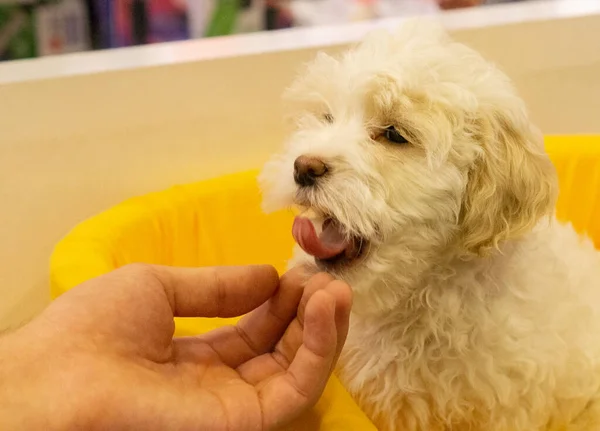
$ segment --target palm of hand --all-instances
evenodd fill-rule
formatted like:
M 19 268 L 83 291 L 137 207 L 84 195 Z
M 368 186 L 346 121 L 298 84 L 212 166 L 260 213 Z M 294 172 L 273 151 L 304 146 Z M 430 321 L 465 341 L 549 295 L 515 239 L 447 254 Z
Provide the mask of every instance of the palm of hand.
M 91 397 L 87 403 L 97 406 L 83 420 L 87 429 L 202 430 L 266 430 L 287 423 L 316 402 L 330 374 L 345 338 L 351 295 L 348 286 L 323 274 L 313 277 L 304 290 L 300 271 L 289 273 L 280 280 L 271 268 L 241 268 L 225 271 L 210 269 L 189 269 L 189 277 L 180 277 L 175 290 L 168 271 L 159 274 L 153 269 L 134 267 L 116 275 L 117 279 L 100 289 L 94 287 L 92 281 L 87 289 L 69 292 L 46 312 L 45 318 L 60 322 L 63 331 L 76 334 L 64 348 L 61 357 L 70 357 L 73 366 L 65 369 L 65 377 L 72 385 L 85 384 Z M 234 325 L 199 336 L 173 339 L 173 316 L 232 317 L 255 309 Z M 79 311 L 64 318 L 64 304 L 73 309 L 73 303 L 80 304 Z

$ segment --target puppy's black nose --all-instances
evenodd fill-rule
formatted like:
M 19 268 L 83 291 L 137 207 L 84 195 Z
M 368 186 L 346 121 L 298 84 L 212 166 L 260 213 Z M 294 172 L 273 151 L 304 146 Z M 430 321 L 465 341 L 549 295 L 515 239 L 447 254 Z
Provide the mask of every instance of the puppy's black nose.
M 318 177 L 322 176 L 328 171 L 327 165 L 316 157 L 308 156 L 299 156 L 294 163 L 294 179 L 297 184 L 304 187 L 313 186 L 316 182 Z

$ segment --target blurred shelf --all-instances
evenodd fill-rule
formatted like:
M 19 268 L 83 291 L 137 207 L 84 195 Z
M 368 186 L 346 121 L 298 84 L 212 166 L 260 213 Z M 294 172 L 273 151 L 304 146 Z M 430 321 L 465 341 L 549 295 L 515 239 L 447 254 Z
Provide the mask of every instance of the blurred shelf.
M 311 49 L 317 47 L 338 46 L 356 42 L 375 28 L 396 28 L 407 18 L 390 18 L 339 25 L 297 28 L 275 31 L 164 43 L 124 48 L 76 53 L 0 63 L 0 84 L 131 69 L 170 65 L 283 51 Z M 434 13 L 450 31 L 457 31 L 532 22 L 567 19 L 600 14 L 600 0 L 537 0 L 451 11 Z

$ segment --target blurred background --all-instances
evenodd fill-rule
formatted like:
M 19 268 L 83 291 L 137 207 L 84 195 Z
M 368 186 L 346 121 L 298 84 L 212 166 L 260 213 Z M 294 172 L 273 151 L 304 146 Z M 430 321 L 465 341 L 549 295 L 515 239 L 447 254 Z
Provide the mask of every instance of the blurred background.
M 439 10 L 469 7 L 480 7 L 491 4 L 526 0 L 0 0 L 0 61 L 12 60 L 91 50 L 108 49 L 129 46 L 279 29 L 291 27 L 325 25 L 389 17 L 434 13 Z

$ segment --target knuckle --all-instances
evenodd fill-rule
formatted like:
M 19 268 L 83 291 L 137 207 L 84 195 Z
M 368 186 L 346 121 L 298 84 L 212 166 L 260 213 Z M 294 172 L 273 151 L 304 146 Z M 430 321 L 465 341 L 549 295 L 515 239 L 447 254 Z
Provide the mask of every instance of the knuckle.
M 154 274 L 154 270 L 152 265 L 145 263 L 129 263 L 118 269 L 122 272 L 136 274 Z
M 144 263 L 129 263 L 119 268 L 117 271 L 120 275 L 129 279 L 134 279 L 139 281 L 146 282 L 159 279 L 156 269 L 153 265 Z

